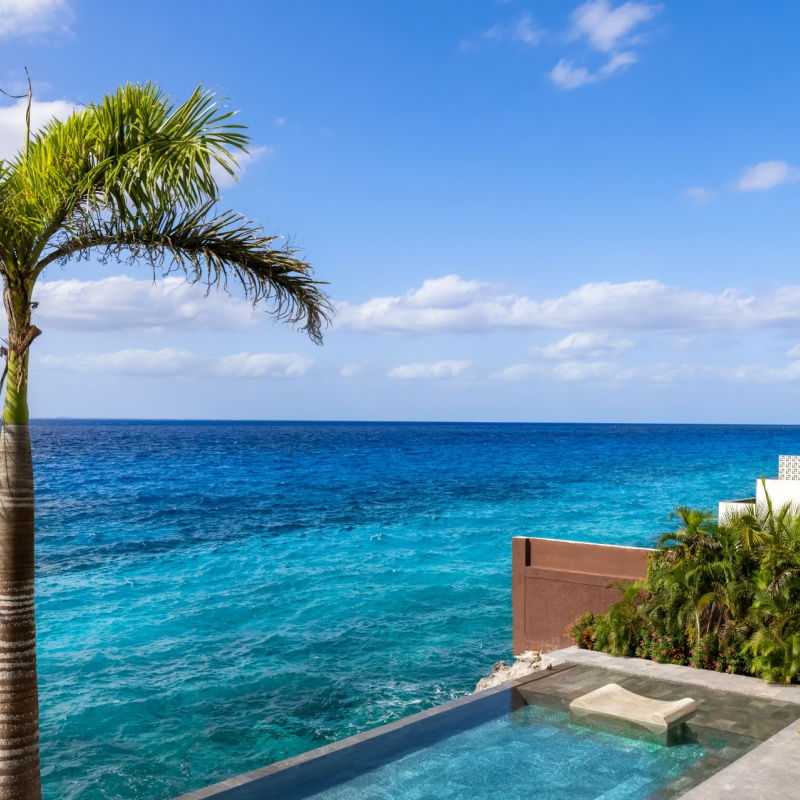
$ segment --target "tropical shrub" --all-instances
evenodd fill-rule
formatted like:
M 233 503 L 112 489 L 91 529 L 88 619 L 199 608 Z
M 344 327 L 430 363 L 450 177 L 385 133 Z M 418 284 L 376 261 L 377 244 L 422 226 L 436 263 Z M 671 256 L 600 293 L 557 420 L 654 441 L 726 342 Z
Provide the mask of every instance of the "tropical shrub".
M 573 640 L 578 647 L 582 649 L 594 649 L 597 639 L 594 627 L 594 621 L 595 615 L 591 612 L 587 611 L 575 620 L 567 629 L 567 633 Z
M 653 660 L 659 663 L 686 664 L 689 648 L 687 638 L 683 633 L 673 634 L 651 628 L 645 630 L 641 643 L 634 655 Z
M 705 669 L 753 675 L 780 683 L 800 682 L 800 510 L 790 505 L 775 509 L 768 497 L 764 508 L 749 507 L 743 515 L 718 524 L 710 512 L 680 507 L 672 515 L 682 523 L 677 531 L 662 535 L 648 561 L 647 577 L 643 582 L 616 584 L 621 598 L 604 614 L 583 614 L 568 630 L 579 647 L 604 651 L 613 655 L 634 656 L 665 663 L 684 664 Z

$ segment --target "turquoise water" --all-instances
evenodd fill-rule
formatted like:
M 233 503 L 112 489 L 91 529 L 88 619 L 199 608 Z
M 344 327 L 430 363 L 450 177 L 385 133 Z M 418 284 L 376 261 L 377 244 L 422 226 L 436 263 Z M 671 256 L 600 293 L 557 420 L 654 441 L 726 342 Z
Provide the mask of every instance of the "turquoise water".
M 701 744 L 689 743 L 668 747 L 655 743 L 621 737 L 570 724 L 567 712 L 533 706 L 527 706 L 510 714 L 487 722 L 409 754 L 330 789 L 309 795 L 309 800 L 452 800 L 500 798 L 514 800 L 641 800 L 680 776 L 707 752 Z
M 500 658 L 510 658 L 510 536 L 522 534 L 644 545 L 669 526 L 668 513 L 678 503 L 714 507 L 719 498 L 749 496 L 758 474 L 775 474 L 778 453 L 800 453 L 800 427 L 414 424 L 314 424 L 37 422 L 33 428 L 37 497 L 39 646 L 45 795 L 50 800 L 165 799 L 462 695 Z

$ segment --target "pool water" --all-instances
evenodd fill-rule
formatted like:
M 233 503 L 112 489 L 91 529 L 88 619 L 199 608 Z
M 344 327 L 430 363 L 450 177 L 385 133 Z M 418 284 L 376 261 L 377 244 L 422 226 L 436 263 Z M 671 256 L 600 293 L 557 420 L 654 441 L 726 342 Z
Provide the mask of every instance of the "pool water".
M 309 795 L 316 800 L 478 800 L 493 798 L 512 800 L 641 800 L 679 777 L 707 752 L 702 745 L 690 742 L 668 747 L 657 743 L 628 738 L 572 724 L 566 711 L 532 705 L 527 705 L 513 712 L 451 736 L 421 750 L 417 750 L 337 786 Z

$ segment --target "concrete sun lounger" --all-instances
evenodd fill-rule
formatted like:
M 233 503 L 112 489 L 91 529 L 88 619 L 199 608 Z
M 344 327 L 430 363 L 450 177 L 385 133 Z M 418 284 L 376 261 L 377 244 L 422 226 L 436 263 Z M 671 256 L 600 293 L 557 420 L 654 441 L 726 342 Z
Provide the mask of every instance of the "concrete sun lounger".
M 663 701 L 642 696 L 629 691 L 614 682 L 576 698 L 570 704 L 569 709 L 576 716 L 581 717 L 595 715 L 636 724 L 644 727 L 656 734 L 662 734 L 692 717 L 698 708 L 695 700 L 688 698 L 672 701 Z

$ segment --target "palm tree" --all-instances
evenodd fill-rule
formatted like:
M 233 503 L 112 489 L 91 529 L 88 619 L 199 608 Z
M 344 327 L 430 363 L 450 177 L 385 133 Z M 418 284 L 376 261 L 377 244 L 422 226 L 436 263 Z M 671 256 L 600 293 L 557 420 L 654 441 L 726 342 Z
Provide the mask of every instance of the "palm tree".
M 754 629 L 744 648 L 752 655 L 751 666 L 752 671 L 768 681 L 787 683 L 797 680 L 800 672 L 800 578 L 796 575 L 777 585 L 768 567 L 762 566 L 755 578 L 757 589 L 750 613 Z
M 607 611 L 608 633 L 608 641 L 605 650 L 614 656 L 633 656 L 643 621 L 641 610 L 643 581 L 618 581 L 611 584 L 611 587 L 621 590 L 621 598 Z
M 679 506 L 670 515 L 670 519 L 680 519 L 684 526 L 678 530 L 661 535 L 657 543 L 657 548 L 671 553 L 674 560 L 678 561 L 688 559 L 706 550 L 715 549 L 717 545 L 714 538 L 715 527 L 712 511 L 693 509 L 684 506 Z
M 711 512 L 679 507 L 670 515 L 683 521 L 683 528 L 661 536 L 658 542 L 658 554 L 651 559 L 646 585 L 651 597 L 648 609 L 673 624 L 673 630 L 682 630 L 692 622 L 694 627 L 694 642 L 700 642 L 704 635 L 713 634 L 724 637 L 731 625 L 742 617 L 752 595 L 742 573 L 744 556 L 739 529 L 729 525 L 716 523 Z
M 191 283 L 201 281 L 211 288 L 236 284 L 253 303 L 265 301 L 270 312 L 300 327 L 317 343 L 332 307 L 308 265 L 259 226 L 230 211 L 217 211 L 216 170 L 234 174 L 237 152 L 245 152 L 249 139 L 212 93 L 198 89 L 183 103 L 175 106 L 156 85 L 127 86 L 61 121 L 54 120 L 38 133 L 28 132 L 22 149 L 12 161 L 0 162 L 0 270 L 9 335 L 0 352 L 6 363 L 0 383 L 5 382 L 0 445 L 0 800 L 35 800 L 41 797 L 39 762 L 34 597 L 34 496 L 27 396 L 29 348 L 42 331 L 33 323 L 35 283 L 47 266 L 94 253 L 101 259 L 125 257 L 150 265 L 154 278 L 180 270 Z

